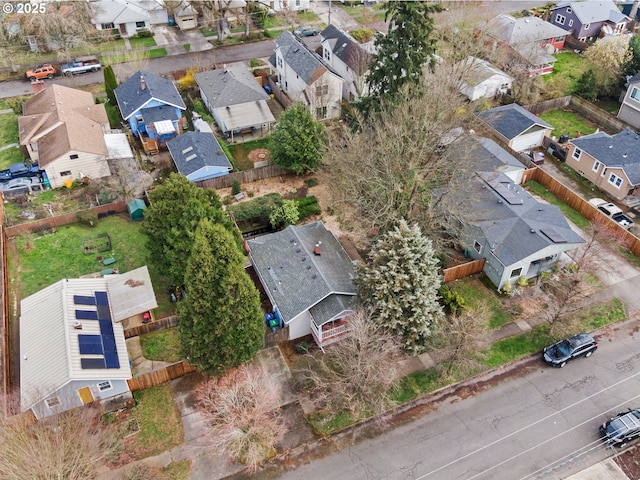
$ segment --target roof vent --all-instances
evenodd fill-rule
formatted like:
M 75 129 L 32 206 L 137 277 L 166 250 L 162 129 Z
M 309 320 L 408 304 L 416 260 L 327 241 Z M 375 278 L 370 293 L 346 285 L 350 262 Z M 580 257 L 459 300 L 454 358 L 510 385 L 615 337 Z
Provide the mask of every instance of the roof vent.
M 311 265 L 307 264 L 306 269 L 309 270 L 311 269 Z
M 141 90 L 145 90 L 146 88 L 146 82 L 144 78 L 144 75 L 141 74 L 140 77 L 140 86 Z
M 317 242 L 314 248 L 314 255 L 319 256 L 321 255 L 321 241 Z
M 530 229 L 530 233 L 535 233 L 535 230 L 534 229 Z
M 621 156 L 623 156 L 623 158 L 627 158 L 627 153 L 625 153 Z

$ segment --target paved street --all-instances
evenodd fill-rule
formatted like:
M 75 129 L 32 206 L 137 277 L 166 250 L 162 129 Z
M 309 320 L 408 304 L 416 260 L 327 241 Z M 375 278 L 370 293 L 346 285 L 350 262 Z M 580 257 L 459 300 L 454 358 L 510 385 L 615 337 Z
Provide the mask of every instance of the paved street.
M 515 375 L 503 379 L 499 372 L 491 379 L 482 377 L 446 391 L 424 409 L 427 413 L 407 414 L 408 421 L 377 436 L 359 434 L 356 442 L 351 443 L 351 437 L 322 448 L 317 457 L 306 455 L 300 461 L 305 463 L 292 472 L 270 476 L 284 480 L 325 478 L 357 480 L 396 479 L 428 480 L 435 479 L 478 480 L 523 480 L 564 478 L 608 457 L 613 452 L 603 446 L 598 433 L 598 426 L 609 416 L 640 404 L 640 333 L 636 332 L 637 321 L 632 321 L 609 329 L 598 337 L 600 348 L 591 358 L 578 360 L 561 369 L 548 368 L 538 357 L 520 362 Z

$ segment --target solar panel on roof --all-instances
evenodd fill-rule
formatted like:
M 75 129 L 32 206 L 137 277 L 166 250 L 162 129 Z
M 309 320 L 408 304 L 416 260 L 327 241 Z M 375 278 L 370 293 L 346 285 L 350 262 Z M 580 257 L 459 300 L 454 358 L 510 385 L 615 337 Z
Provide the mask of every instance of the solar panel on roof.
M 103 348 L 102 339 L 100 335 L 80 334 L 78 336 L 78 341 L 80 349 L 80 354 L 103 354 Z
M 81 365 L 82 369 L 102 369 L 106 368 L 106 366 L 104 358 L 81 358 Z
M 102 335 L 102 342 L 104 349 L 105 352 L 111 351 L 113 352 L 117 351 L 116 343 L 115 341 L 115 337 L 112 335 Z
M 108 296 L 106 292 L 95 292 L 95 296 L 97 305 L 109 305 L 108 300 Z
M 79 320 L 98 320 L 98 312 L 94 311 L 82 310 L 75 310 L 75 318 Z
M 113 325 L 111 321 L 109 320 L 105 320 L 101 319 L 99 320 L 100 330 L 102 335 L 109 335 L 113 336 L 114 334 Z
M 557 243 L 566 243 L 567 239 L 560 233 L 554 229 L 549 227 L 547 227 L 540 230 L 543 234 L 549 238 L 552 242 Z
M 119 358 L 118 360 L 117 352 L 106 352 L 104 353 L 105 357 L 105 360 L 106 368 L 120 368 Z
M 111 319 L 109 306 L 107 305 L 99 305 L 101 304 L 97 305 L 98 318 L 101 320 L 110 320 Z
M 497 182 L 493 181 L 489 183 L 496 193 L 502 197 L 505 201 L 511 205 L 519 205 L 523 204 L 523 200 L 516 193 L 516 187 L 508 182 Z
M 95 305 L 96 301 L 95 297 L 91 296 L 74 295 L 74 304 L 81 305 Z

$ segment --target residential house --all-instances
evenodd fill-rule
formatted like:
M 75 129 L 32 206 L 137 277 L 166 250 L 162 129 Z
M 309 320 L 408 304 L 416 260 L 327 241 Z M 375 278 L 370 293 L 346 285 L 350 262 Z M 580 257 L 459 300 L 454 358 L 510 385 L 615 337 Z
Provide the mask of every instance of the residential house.
M 212 132 L 187 132 L 167 142 L 167 146 L 178 172 L 193 182 L 216 177 L 228 174 L 233 169 L 232 165 Z
M 589 180 L 600 189 L 616 200 L 622 200 L 626 197 L 634 195 L 640 182 L 640 135 L 629 129 L 626 129 L 614 135 L 609 135 L 603 132 L 599 132 L 570 140 L 566 158 L 567 165 Z
M 621 102 L 621 105 L 617 117 L 633 127 L 640 130 L 640 72 L 629 79 L 627 89 Z
M 575 38 L 583 42 L 592 41 L 602 36 L 609 35 L 621 35 L 627 31 L 630 18 L 621 12 L 617 5 L 611 0 L 585 0 L 583 1 L 562 1 L 550 10 L 550 23 L 563 29 L 569 33 Z
M 233 140 L 238 135 L 252 135 L 258 133 L 262 135 L 268 133 L 275 122 L 275 119 L 268 105 L 269 96 L 249 70 L 240 66 L 196 73 L 194 77 L 200 89 L 200 95 L 203 102 L 213 117 L 225 137 Z
M 514 183 L 518 185 L 521 183 L 525 169 L 524 164 L 491 139 L 478 136 L 465 136 L 454 143 L 449 147 L 456 153 L 450 153 L 449 157 L 461 159 L 460 164 L 466 163 L 471 171 L 490 171 L 502 173 Z
M 269 8 L 270 11 L 274 12 L 293 11 L 297 12 L 302 11 L 306 11 L 310 9 L 310 4 L 311 0 L 258 0 L 261 4 Z
M 628 16 L 632 20 L 636 22 L 640 22 L 640 0 L 623 0 L 616 2 L 622 13 Z
M 52 188 L 62 187 L 67 181 L 79 180 L 85 177 L 96 179 L 112 175 L 108 163 L 109 153 L 104 134 L 110 131 L 109 123 L 104 105 L 96 104 L 92 94 L 60 85 L 53 84 L 40 91 L 23 104 L 23 114 L 18 121 L 20 144 L 25 147 L 32 162 L 37 162 L 41 170 L 45 172 Z
M 23 299 L 20 306 L 20 382 L 22 411 L 32 410 L 38 419 L 90 403 L 108 401 L 120 402 L 132 396 L 127 381 L 132 375 L 121 321 L 157 307 L 147 267 L 142 267 L 124 274 L 94 278 L 74 278 L 61 280 Z
M 168 15 L 166 10 L 161 1 L 153 0 L 99 0 L 90 2 L 93 15 L 92 21 L 98 30 L 116 30 L 122 37 L 129 37 L 134 35 L 143 30 L 151 30 L 151 25 L 168 23 Z
M 556 60 L 552 54 L 563 48 L 567 32 L 561 28 L 544 21 L 537 17 L 527 17 L 515 18 L 509 15 L 501 14 L 486 22 L 481 23 L 476 27 L 484 36 L 484 40 L 490 48 L 504 52 L 506 59 L 504 63 L 518 63 L 532 76 L 551 73 Z
M 471 182 L 464 194 L 472 201 L 464 213 L 464 223 L 462 241 L 468 255 L 474 259 L 485 258 L 484 273 L 499 290 L 504 290 L 507 285 L 514 286 L 521 278 L 530 279 L 551 268 L 563 253 L 577 248 L 583 241 L 581 237 L 573 231 L 558 207 L 537 201 L 526 191 L 501 172 L 478 172 L 475 181 Z
M 360 97 L 368 95 L 368 89 L 366 81 L 366 76 L 369 70 L 369 66 L 373 58 L 371 53 L 372 49 L 371 45 L 362 45 L 347 33 L 330 24 L 321 32 L 323 61 L 327 64 L 343 79 L 342 98 L 348 101 L 357 101 Z
M 465 61 L 463 66 L 464 70 L 460 92 L 467 97 L 471 102 L 482 98 L 492 98 L 502 94 L 506 94 L 511 88 L 513 78 L 484 60 L 471 56 L 469 56 Z
M 333 234 L 327 230 L 322 222 L 315 222 L 301 226 L 290 226 L 281 231 L 247 240 L 251 262 L 273 306 L 275 316 L 288 331 L 288 338 L 292 340 L 311 334 L 321 349 L 339 340 L 349 331 L 344 319 L 353 311 L 357 291 L 354 284 L 355 272 L 354 264 Z
M 321 57 L 307 48 L 303 41 L 288 31 L 284 31 L 276 40 L 275 52 L 270 59 L 271 64 L 275 67 L 277 75 L 277 84 L 274 92 L 282 104 L 286 106 L 299 101 L 308 106 L 315 118 L 320 120 L 324 119 L 339 118 L 343 80 L 337 72 L 323 62 Z
M 512 149 L 517 152 L 520 152 L 543 146 L 544 138 L 549 137 L 554 127 L 549 124 L 516 103 L 498 107 L 477 113 L 476 116 L 480 119 L 508 145 Z
M 146 151 L 155 153 L 172 138 L 182 133 L 186 120 L 183 116 L 186 107 L 174 84 L 169 80 L 148 72 L 139 70 L 123 83 L 116 88 L 114 92 L 122 117 L 129 125 L 134 135 L 140 139 Z
M 193 8 L 191 4 L 187 3 L 188 4 L 181 4 L 175 12 L 174 15 L 174 19 L 176 26 L 182 30 L 187 30 L 194 29 L 198 27 L 198 15 L 197 11 Z

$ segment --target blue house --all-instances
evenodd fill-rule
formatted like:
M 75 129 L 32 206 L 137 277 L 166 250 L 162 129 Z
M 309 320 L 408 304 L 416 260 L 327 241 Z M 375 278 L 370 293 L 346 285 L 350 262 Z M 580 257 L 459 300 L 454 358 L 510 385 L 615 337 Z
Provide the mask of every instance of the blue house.
M 114 92 L 122 117 L 129 125 L 133 133 L 140 139 L 145 150 L 151 153 L 157 153 L 160 148 L 166 145 L 167 141 L 182 133 L 186 120 L 183 116 L 186 107 L 175 86 L 171 81 L 148 72 L 138 71 L 116 88 Z
M 232 169 L 232 165 L 219 144 L 213 133 L 198 131 L 196 132 L 188 132 L 173 139 L 168 142 L 167 146 L 177 169 L 180 174 L 186 176 L 190 181 L 195 182 L 228 174 Z

